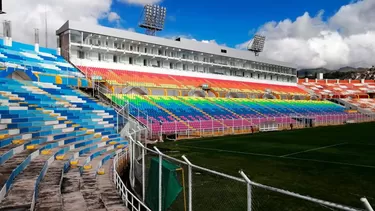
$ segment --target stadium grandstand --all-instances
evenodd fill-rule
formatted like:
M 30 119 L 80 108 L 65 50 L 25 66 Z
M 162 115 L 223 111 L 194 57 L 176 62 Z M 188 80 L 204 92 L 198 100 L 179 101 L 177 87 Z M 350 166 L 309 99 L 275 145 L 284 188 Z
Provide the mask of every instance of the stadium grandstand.
M 139 161 L 134 149 L 135 145 L 143 143 L 133 141 L 144 140 L 143 144 L 170 139 L 179 139 L 273 131 L 371 121 L 375 112 L 373 94 L 375 87 L 375 81 L 297 80 L 297 68 L 291 64 L 265 59 L 250 52 L 182 38 L 174 40 L 127 31 L 72 21 L 68 21 L 56 31 L 58 46 L 57 50 L 40 47 L 38 43 L 31 45 L 13 41 L 11 37 L 4 37 L 0 41 L 0 157 L 0 210 L 150 210 L 160 198 L 145 198 L 145 180 L 142 190 L 129 191 L 128 187 L 139 187 L 135 178 L 141 171 L 133 160 Z M 344 210 L 356 210 L 332 203 L 307 198 L 311 201 Z M 119 174 L 129 162 L 130 181 L 122 181 Z M 167 162 L 168 172 L 182 170 Z M 117 160 L 121 155 L 125 162 Z M 159 200 L 159 208 L 153 210 L 162 210 Z M 295 197 L 305 198 L 295 193 Z M 134 133 L 140 129 L 143 133 Z M 160 169 L 164 162 L 159 162 Z

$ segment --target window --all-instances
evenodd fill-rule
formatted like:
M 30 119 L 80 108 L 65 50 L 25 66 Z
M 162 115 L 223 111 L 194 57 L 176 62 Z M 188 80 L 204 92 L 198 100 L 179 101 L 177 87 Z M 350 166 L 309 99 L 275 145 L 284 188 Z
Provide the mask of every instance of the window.
M 78 53 L 78 58 L 80 59 L 84 59 L 85 55 L 84 52 L 79 50 Z
M 194 56 L 194 60 L 197 61 L 198 59 L 198 57 L 196 56 Z
M 147 53 L 148 49 L 146 47 L 144 50 L 144 53 Z
M 102 54 L 100 53 L 98 53 L 98 61 L 102 61 Z
M 198 67 L 196 66 L 194 66 L 194 71 L 198 71 Z
M 173 69 L 173 63 L 170 63 L 170 69 Z
M 266 75 L 264 75 L 264 79 L 266 79 Z
M 114 46 L 116 48 L 118 48 L 118 45 L 115 41 Z
M 133 58 L 131 57 L 129 57 L 129 64 L 133 64 Z
M 122 43 L 122 48 L 120 49 L 125 49 L 125 45 L 126 44 Z
M 186 55 L 184 54 L 182 54 L 182 58 L 185 59 L 186 59 Z
M 116 63 L 118 62 L 118 59 L 117 55 L 113 55 L 113 62 Z
M 105 44 L 106 42 L 106 46 L 108 46 L 108 41 L 106 40 Z
M 185 64 L 183 64 L 183 70 L 187 70 L 187 65 Z
M 158 51 L 158 55 L 162 55 L 162 50 L 160 48 Z
M 157 61 L 157 67 L 161 67 L 161 62 L 159 61 Z
M 245 77 L 245 72 L 242 72 L 242 76 Z
M 137 52 L 140 52 L 140 46 L 137 46 Z
M 221 49 L 221 53 L 227 53 L 227 50 L 223 49 Z
M 92 45 L 93 45 L 93 40 L 91 39 L 89 39 L 89 44 Z
M 270 79 L 273 80 L 273 76 L 271 74 Z
M 101 41 L 99 39 L 97 42 L 98 47 L 99 46 L 101 45 Z
M 133 51 L 133 46 L 130 46 L 130 51 Z
M 143 64 L 145 66 L 147 66 L 147 59 L 144 59 Z
M 251 78 L 253 78 L 253 73 L 250 73 Z
M 257 74 L 258 79 L 260 79 L 260 74 Z

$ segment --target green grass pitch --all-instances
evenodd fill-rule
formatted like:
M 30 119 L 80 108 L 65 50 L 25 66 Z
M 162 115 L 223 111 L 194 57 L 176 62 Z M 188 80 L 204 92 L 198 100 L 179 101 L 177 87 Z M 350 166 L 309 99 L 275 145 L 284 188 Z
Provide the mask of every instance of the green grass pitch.
M 363 208 L 359 198 L 366 196 L 372 205 L 375 206 L 375 123 L 365 123 L 326 127 L 320 127 L 309 129 L 277 132 L 261 133 L 245 135 L 208 138 L 163 143 L 158 145 L 165 153 L 175 157 L 186 155 L 194 164 L 239 177 L 238 171 L 242 169 L 253 181 L 267 185 L 334 202 L 359 208 Z M 200 172 L 195 172 L 193 176 L 193 203 L 196 210 L 246 210 L 246 188 L 238 183 Z M 253 188 L 253 210 L 332 210 L 325 207 L 301 200 L 264 190 L 260 188 Z

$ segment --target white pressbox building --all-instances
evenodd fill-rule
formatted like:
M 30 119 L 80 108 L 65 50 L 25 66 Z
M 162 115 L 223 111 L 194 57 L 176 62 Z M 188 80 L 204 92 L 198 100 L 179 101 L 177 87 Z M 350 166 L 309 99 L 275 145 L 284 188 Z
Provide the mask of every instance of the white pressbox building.
M 61 28 L 56 31 L 58 38 L 58 45 L 63 56 L 74 64 L 80 66 L 97 67 L 124 70 L 152 72 L 158 73 L 186 75 L 200 77 L 265 83 L 285 85 L 295 85 L 297 81 L 296 70 L 295 66 L 287 63 L 271 60 L 257 56 L 252 52 L 222 46 L 212 43 L 207 43 L 181 38 L 175 40 L 152 36 L 129 31 L 71 21 L 67 21 Z

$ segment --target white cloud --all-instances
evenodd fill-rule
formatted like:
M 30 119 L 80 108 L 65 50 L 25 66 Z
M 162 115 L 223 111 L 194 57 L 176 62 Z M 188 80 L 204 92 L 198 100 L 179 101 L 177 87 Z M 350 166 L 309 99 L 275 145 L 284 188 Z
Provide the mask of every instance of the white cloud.
M 118 0 L 121 2 L 131 4 L 141 5 L 152 4 L 156 4 L 162 1 L 163 0 Z
M 368 67 L 375 64 L 375 12 L 375 0 L 362 0 L 353 2 L 340 8 L 337 13 L 330 17 L 327 21 L 323 21 L 322 16 L 323 12 L 319 12 L 316 16 L 310 16 L 307 12 L 293 21 L 288 19 L 278 22 L 269 22 L 263 25 L 257 32 L 267 37 L 265 49 L 262 55 L 269 58 L 293 63 L 302 68 L 308 68 L 325 67 L 333 69 L 348 65 L 358 67 Z M 235 46 L 238 48 L 245 49 L 251 40 Z
M 34 28 L 38 28 L 40 33 L 40 42 L 43 47 L 45 43 L 45 14 L 47 14 L 48 32 L 48 41 L 49 47 L 56 47 L 56 40 L 55 31 L 60 27 L 68 20 L 80 21 L 89 24 L 98 24 L 98 19 L 105 18 L 118 18 L 109 10 L 113 0 L 66 0 L 62 1 L 58 0 L 5 0 L 3 3 L 3 10 L 7 12 L 7 14 L 0 16 L 0 21 L 7 20 L 12 20 L 12 32 L 13 40 L 29 43 L 34 43 Z M 23 8 L 19 8 L 21 4 Z
M 115 12 L 110 12 L 108 15 L 108 21 L 111 22 L 118 21 L 122 18 Z

